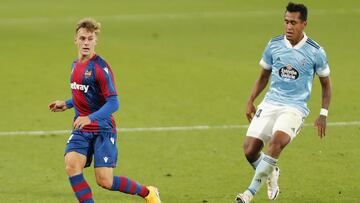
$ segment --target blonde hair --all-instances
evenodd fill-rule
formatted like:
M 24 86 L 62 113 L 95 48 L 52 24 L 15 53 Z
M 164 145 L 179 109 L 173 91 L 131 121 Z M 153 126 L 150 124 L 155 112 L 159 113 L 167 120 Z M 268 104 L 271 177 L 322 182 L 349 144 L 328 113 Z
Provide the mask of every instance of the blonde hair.
M 100 29 L 101 25 L 95 19 L 88 17 L 86 18 L 84 18 L 79 21 L 76 26 L 76 33 L 77 33 L 79 29 L 84 28 L 89 31 L 91 32 L 95 32 L 95 34 L 96 34 L 100 33 Z

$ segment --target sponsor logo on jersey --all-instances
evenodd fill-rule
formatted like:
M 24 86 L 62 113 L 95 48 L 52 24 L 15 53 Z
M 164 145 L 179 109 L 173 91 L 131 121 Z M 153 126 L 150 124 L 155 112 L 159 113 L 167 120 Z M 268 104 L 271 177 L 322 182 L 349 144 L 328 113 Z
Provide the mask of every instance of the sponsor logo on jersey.
M 296 80 L 299 76 L 299 72 L 294 68 L 290 65 L 288 65 L 279 69 L 279 73 L 280 77 L 289 79 Z
M 105 163 L 107 163 L 109 159 L 108 157 L 103 157 Z
M 75 82 L 71 83 L 70 84 L 71 89 L 77 90 L 84 91 L 84 93 L 88 93 L 87 92 L 89 88 L 89 85 L 86 85 L 78 84 Z

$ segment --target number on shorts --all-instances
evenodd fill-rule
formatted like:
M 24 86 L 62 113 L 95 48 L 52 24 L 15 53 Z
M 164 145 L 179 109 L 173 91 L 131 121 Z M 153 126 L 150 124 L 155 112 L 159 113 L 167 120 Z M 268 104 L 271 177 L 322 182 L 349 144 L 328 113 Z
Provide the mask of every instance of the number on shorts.
M 257 118 L 261 116 L 260 115 L 262 111 L 262 109 L 258 109 L 258 110 L 255 115 Z

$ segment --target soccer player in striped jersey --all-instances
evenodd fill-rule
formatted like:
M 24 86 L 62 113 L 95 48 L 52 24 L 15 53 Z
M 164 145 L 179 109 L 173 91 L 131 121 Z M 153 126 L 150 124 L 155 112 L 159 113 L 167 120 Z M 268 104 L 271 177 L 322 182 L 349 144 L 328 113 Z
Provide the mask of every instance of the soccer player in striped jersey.
M 246 115 L 250 123 L 246 136 L 244 144 L 244 152 L 247 159 L 255 170 L 254 177 L 245 192 L 238 194 L 235 200 L 238 203 L 247 203 L 251 201 L 260 188 L 262 184 L 266 182 L 268 187 L 268 199 L 275 200 L 279 193 L 278 178 L 281 170 L 277 167 L 277 162 L 283 149 L 295 138 L 303 125 L 304 119 L 309 113 L 307 106 L 307 102 L 310 96 L 314 76 L 318 74 L 322 89 L 322 108 L 319 116 L 315 122 L 320 138 L 325 137 L 326 121 L 331 95 L 331 90 L 330 71 L 326 55 L 324 49 L 306 35 L 304 31 L 307 24 L 307 8 L 302 4 L 295 4 L 290 2 L 287 6 L 284 17 L 284 22 L 285 34 L 271 39 L 266 47 L 261 59 L 260 64 L 262 68 L 260 76 L 256 82 L 249 99 L 247 103 L 247 110 Z M 266 86 L 271 77 L 271 83 L 265 97 L 256 110 L 253 102 Z M 265 144 L 269 144 L 268 149 L 266 154 L 261 151 Z
M 150 186 L 145 186 L 123 176 L 113 176 L 113 169 L 117 164 L 116 126 L 112 114 L 119 108 L 119 104 L 115 82 L 113 73 L 109 65 L 99 56 L 95 54 L 95 47 L 97 43 L 97 38 L 100 31 L 100 24 L 90 18 L 86 18 L 79 21 L 76 28 L 75 41 L 78 51 L 78 58 L 72 65 L 70 81 L 70 87 L 72 90 L 72 97 L 66 101 L 55 101 L 49 104 L 49 109 L 54 112 L 61 112 L 71 108 L 75 108 L 75 114 L 72 133 L 67 143 L 65 151 L 65 159 L 66 171 L 68 175 L 71 186 L 79 202 L 84 203 L 94 203 L 91 190 L 83 175 L 83 169 L 89 166 L 94 158 L 94 168 L 97 184 L 106 189 L 139 196 L 145 199 L 147 203 L 161 203 L 157 188 Z

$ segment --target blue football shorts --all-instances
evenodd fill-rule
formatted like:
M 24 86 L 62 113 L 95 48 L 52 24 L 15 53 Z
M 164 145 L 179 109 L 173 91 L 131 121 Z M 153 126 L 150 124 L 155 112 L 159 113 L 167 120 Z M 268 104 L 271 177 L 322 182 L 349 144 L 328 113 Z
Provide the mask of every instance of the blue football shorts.
M 117 161 L 117 157 L 118 153 L 116 141 L 117 136 L 116 133 L 106 132 L 89 132 L 73 131 L 68 140 L 65 150 L 65 154 L 72 152 L 77 152 L 86 156 L 87 158 L 85 167 L 89 167 L 91 164 L 93 158 L 94 160 L 94 168 L 99 167 L 109 167 L 113 168 L 116 167 Z

